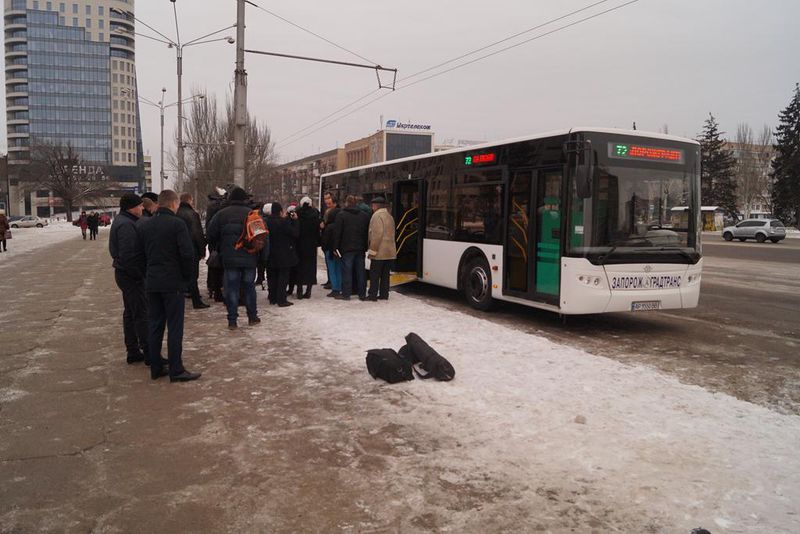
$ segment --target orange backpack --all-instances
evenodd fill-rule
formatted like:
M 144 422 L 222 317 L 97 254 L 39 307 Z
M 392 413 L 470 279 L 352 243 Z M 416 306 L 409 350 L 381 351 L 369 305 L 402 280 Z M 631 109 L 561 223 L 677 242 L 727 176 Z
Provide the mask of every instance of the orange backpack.
M 252 210 L 248 215 L 245 221 L 243 230 L 241 235 L 233 247 L 237 250 L 243 249 L 249 253 L 255 255 L 260 253 L 264 247 L 269 233 L 262 218 L 257 210 Z

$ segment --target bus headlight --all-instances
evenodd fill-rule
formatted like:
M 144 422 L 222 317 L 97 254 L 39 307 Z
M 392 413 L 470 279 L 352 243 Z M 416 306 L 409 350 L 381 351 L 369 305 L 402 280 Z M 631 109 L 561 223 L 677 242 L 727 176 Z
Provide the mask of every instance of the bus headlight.
M 585 286 L 596 287 L 600 287 L 602 283 L 602 278 L 598 276 L 582 275 L 578 275 L 578 282 Z

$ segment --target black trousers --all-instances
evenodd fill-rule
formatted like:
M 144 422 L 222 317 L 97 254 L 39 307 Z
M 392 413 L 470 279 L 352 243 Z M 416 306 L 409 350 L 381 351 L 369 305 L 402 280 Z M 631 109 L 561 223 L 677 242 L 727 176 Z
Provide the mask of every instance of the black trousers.
M 369 297 L 378 297 L 388 299 L 390 283 L 390 269 L 392 260 L 371 260 L 369 275 L 370 280 L 369 293 Z
M 124 307 L 123 316 L 123 325 L 124 341 L 128 355 L 135 355 L 140 352 L 145 355 L 145 360 L 149 360 L 148 341 L 147 297 L 145 291 L 144 280 L 137 280 L 119 270 L 115 270 L 115 281 L 122 293 Z
M 185 370 L 182 363 L 182 343 L 184 327 L 184 321 L 185 299 L 183 291 L 173 292 L 147 292 L 148 304 L 148 316 L 149 334 L 148 343 L 151 361 L 157 361 L 161 355 L 165 326 L 168 332 L 168 355 L 170 376 L 180 375 Z
M 268 291 L 268 302 L 276 304 L 287 303 L 287 287 L 289 282 L 290 272 L 290 268 L 276 268 L 268 267 L 267 273 Z
M 188 291 L 192 300 L 193 304 L 197 305 L 201 300 L 198 284 L 199 274 L 199 260 L 194 262 L 193 267 L 193 271 L 189 283 Z
M 216 295 L 222 296 L 222 291 L 224 271 L 223 267 L 208 267 L 207 274 L 207 286 L 210 296 L 214 297 Z

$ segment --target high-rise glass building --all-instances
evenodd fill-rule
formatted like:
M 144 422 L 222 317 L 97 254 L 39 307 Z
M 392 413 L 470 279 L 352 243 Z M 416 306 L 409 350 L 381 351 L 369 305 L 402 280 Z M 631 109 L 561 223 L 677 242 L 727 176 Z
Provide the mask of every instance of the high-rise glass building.
M 23 168 L 30 160 L 30 147 L 38 142 L 72 146 L 85 164 L 80 170 L 119 184 L 119 191 L 143 191 L 145 183 L 135 64 L 134 0 L 5 0 L 4 11 L 5 32 L 6 106 L 10 186 L 10 210 L 12 214 L 32 214 L 47 216 L 58 210 L 58 203 L 48 191 L 28 191 L 20 183 Z M 87 208 L 113 207 L 113 197 L 92 202 Z

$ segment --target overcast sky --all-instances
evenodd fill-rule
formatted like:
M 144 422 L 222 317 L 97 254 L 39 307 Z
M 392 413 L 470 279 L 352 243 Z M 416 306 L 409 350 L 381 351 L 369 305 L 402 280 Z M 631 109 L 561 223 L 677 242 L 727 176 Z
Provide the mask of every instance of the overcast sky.
M 270 126 L 281 162 L 337 147 L 378 130 L 380 117 L 433 125 L 437 143 L 449 139 L 494 140 L 574 126 L 630 127 L 634 120 L 640 130 L 659 131 L 666 123 L 671 134 L 695 137 L 711 111 L 731 138 L 739 122 L 775 127 L 778 112 L 788 104 L 795 83 L 800 81 L 800 34 L 795 23 L 800 20 L 800 0 L 641 0 L 630 5 L 441 76 L 398 91 L 329 126 L 291 143 L 280 143 L 292 134 L 378 87 L 374 71 L 247 54 L 250 113 Z M 262 6 L 384 66 L 399 68 L 399 79 L 591 4 L 598 0 L 405 0 L 397 3 L 372 0 L 325 1 L 258 0 Z M 248 5 L 246 48 L 357 62 L 361 60 Z M 223 41 L 185 49 L 184 96 L 194 87 L 216 95 L 221 102 L 231 94 L 236 47 Z M 136 45 L 140 95 L 158 101 L 162 85 L 167 88 L 168 103 L 176 100 L 175 52 L 166 46 L 140 37 Z M 236 22 L 235 0 L 177 0 L 180 35 L 184 42 Z M 135 15 L 173 38 L 176 32 L 169 0 L 138 0 Z M 157 108 L 141 106 L 145 153 L 153 155 L 154 177 L 159 169 L 159 121 Z M 609 0 L 593 8 L 500 45 L 505 47 L 626 2 Z M 174 106 L 167 117 L 167 140 L 171 139 L 176 122 Z M 139 23 L 139 32 L 151 33 Z

